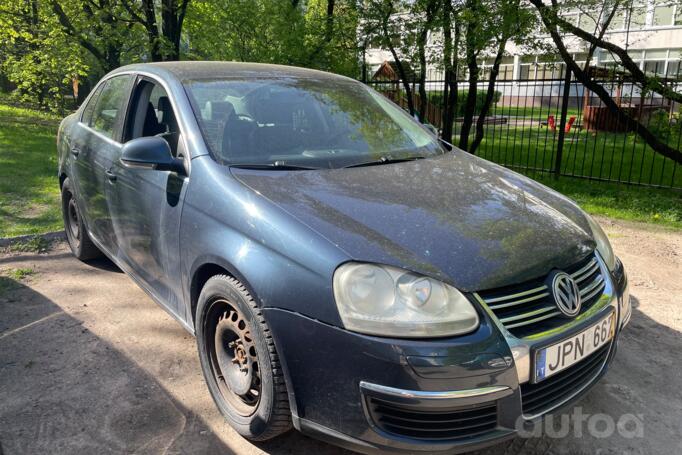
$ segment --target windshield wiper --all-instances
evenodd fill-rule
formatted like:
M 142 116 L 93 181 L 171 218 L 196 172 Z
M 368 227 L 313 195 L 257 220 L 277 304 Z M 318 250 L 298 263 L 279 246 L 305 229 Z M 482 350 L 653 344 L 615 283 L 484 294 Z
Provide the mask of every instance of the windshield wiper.
M 316 170 L 320 168 L 288 164 L 280 162 L 275 162 L 273 163 L 244 163 L 232 164 L 228 166 L 231 167 L 245 169 L 256 169 L 279 170 Z
M 345 166 L 345 168 L 349 168 L 371 166 L 387 164 L 419 160 L 426 158 L 423 156 L 416 156 L 400 158 L 393 158 L 389 156 L 383 156 L 376 160 L 362 162 Z

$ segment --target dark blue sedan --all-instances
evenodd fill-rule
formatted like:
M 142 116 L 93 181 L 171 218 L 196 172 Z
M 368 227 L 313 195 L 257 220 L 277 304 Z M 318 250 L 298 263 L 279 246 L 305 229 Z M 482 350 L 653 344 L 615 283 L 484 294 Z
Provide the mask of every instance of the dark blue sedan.
M 447 145 L 379 93 L 351 79 L 316 71 L 273 65 L 197 62 L 131 65 L 104 76 L 80 109 L 62 122 L 58 135 L 59 171 L 65 228 L 73 253 L 84 261 L 104 253 L 196 337 L 203 372 L 212 397 L 230 425 L 247 439 L 266 440 L 293 428 L 356 451 L 459 452 L 483 447 L 513 436 L 524 424 L 574 401 L 598 381 L 614 356 L 619 335 L 631 315 L 626 274 L 600 227 L 573 202 L 531 180 Z

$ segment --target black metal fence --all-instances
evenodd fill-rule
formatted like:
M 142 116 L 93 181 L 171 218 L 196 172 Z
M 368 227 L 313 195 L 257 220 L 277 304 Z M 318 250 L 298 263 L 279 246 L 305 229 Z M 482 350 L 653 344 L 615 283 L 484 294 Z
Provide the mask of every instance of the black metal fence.
M 496 100 L 485 119 L 483 140 L 475 153 L 479 156 L 527 174 L 550 174 L 629 184 L 682 189 L 682 165 L 655 152 L 633 131 L 623 127 L 599 98 L 574 79 L 567 84 L 561 73 L 549 74 L 558 77 L 538 78 L 549 75 L 535 70 L 535 79 L 513 79 L 503 76 L 496 84 Z M 682 123 L 679 105 L 652 93 L 643 93 L 633 84 L 617 77 L 601 80 L 601 85 L 610 92 L 615 101 L 671 147 L 681 151 Z M 427 80 L 426 120 L 441 130 L 442 126 L 444 79 Z M 367 83 L 407 109 L 406 92 L 399 81 L 375 81 Z M 453 123 L 453 142 L 458 143 L 463 119 L 458 116 Z M 417 84 L 411 85 L 414 106 L 421 106 Z M 485 91 L 489 81 L 481 80 L 478 85 L 480 91 Z M 460 81 L 458 90 L 466 90 L 469 81 Z M 473 141 L 475 128 L 472 129 L 469 143 Z M 458 104 L 464 104 L 465 100 L 460 95 Z M 665 82 L 677 88 L 673 80 Z

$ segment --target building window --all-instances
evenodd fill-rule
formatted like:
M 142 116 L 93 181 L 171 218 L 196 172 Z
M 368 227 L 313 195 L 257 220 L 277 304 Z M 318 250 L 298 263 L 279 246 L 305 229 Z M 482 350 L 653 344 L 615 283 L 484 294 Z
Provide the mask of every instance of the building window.
M 629 25 L 630 29 L 639 29 L 644 28 L 647 24 L 647 8 L 646 4 L 634 6 L 630 12 Z
M 564 15 L 563 14 L 563 19 L 570 23 L 570 24 L 574 26 L 578 26 L 578 17 L 579 17 L 577 13 L 568 13 Z
M 625 28 L 626 20 L 626 15 L 624 11 L 618 10 L 614 15 L 609 25 L 609 29 L 613 31 L 622 30 Z
M 663 76 L 665 73 L 665 60 L 649 60 L 645 61 L 644 68 L 645 73 L 649 75 L 654 75 Z
M 584 30 L 592 33 L 596 31 L 597 27 L 595 19 L 591 16 L 585 13 L 581 13 L 579 21 L 579 27 Z
M 679 79 L 682 75 L 680 71 L 681 70 L 680 61 L 678 60 L 676 61 L 672 61 L 668 62 L 667 72 L 666 75 L 667 77 L 672 78 Z
M 671 4 L 666 4 L 662 5 L 658 4 L 654 6 L 653 22 L 652 26 L 669 26 L 673 24 L 674 6 Z

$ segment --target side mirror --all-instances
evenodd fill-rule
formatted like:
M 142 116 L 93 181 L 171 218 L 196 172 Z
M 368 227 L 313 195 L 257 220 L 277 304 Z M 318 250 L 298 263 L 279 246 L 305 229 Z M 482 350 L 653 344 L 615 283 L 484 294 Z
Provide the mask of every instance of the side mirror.
M 123 145 L 121 156 L 121 163 L 127 167 L 169 171 L 185 174 L 185 169 L 182 160 L 173 157 L 168 142 L 162 137 L 143 137 L 131 140 Z

